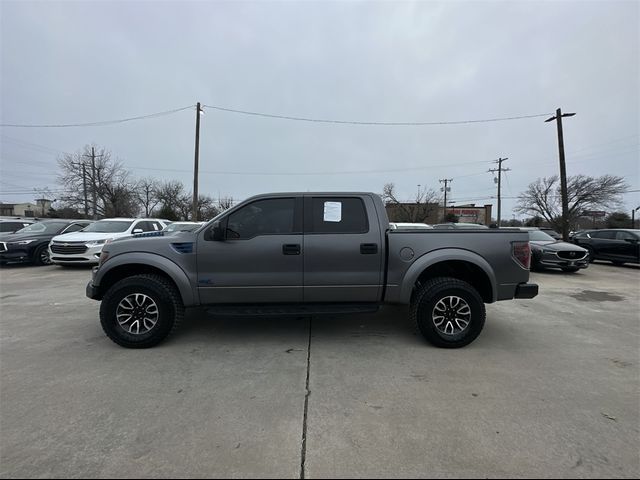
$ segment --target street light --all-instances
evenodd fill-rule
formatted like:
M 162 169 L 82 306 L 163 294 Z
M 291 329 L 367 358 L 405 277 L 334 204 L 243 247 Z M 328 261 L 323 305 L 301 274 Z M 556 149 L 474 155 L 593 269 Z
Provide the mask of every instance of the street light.
M 566 176 L 566 170 L 562 122 L 562 117 L 570 117 L 575 115 L 575 113 L 562 113 L 560 107 L 556 111 L 556 115 L 544 121 L 549 122 L 556 120 L 557 125 L 560 169 L 561 190 L 562 204 L 562 231 L 563 241 L 568 241 L 569 228 L 568 227 L 568 200 Z

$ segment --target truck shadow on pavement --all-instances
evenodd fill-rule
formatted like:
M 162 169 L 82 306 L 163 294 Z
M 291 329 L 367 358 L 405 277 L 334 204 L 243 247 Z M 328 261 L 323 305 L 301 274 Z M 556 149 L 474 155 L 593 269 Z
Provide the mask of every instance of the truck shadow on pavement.
M 220 339 L 231 342 L 266 341 L 294 339 L 307 341 L 311 324 L 311 336 L 354 338 L 371 337 L 401 337 L 423 341 L 414 332 L 408 321 L 408 312 L 406 307 L 386 307 L 374 314 L 330 315 L 326 316 L 254 316 L 248 317 L 211 315 L 200 309 L 189 310 L 178 332 L 172 337 L 172 341 L 187 342 L 194 336 L 206 339 Z
M 200 309 L 189 310 L 179 329 L 171 338 L 167 344 L 186 346 L 195 343 L 210 345 L 212 347 L 222 345 L 228 346 L 280 344 L 291 347 L 292 351 L 306 350 L 308 344 L 310 325 L 312 343 L 317 340 L 339 343 L 389 343 L 420 347 L 435 348 L 427 342 L 409 320 L 409 314 L 407 306 L 386 306 L 376 313 L 343 315 L 282 317 L 273 316 L 251 317 L 224 316 L 210 315 Z M 487 320 L 483 331 L 479 338 L 466 348 L 472 348 L 476 345 L 486 348 L 494 344 L 506 341 L 518 343 L 517 326 L 505 326 L 504 322 L 492 322 L 492 313 L 488 312 Z

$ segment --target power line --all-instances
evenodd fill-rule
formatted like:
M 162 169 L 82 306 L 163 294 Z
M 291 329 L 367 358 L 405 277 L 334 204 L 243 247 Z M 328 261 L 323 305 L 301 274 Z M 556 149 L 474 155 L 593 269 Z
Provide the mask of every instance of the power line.
M 246 115 L 286 120 L 319 123 L 380 126 L 418 126 L 441 125 L 453 125 L 462 124 L 483 123 L 505 121 L 525 119 L 547 116 L 551 114 L 548 113 L 484 119 L 468 120 L 446 121 L 416 122 L 391 122 L 369 121 L 358 121 L 314 118 L 274 114 L 228 108 L 214 105 L 203 105 L 203 107 L 209 108 L 221 111 Z
M 79 127 L 85 127 L 102 126 L 122 123 L 139 120 L 155 118 L 172 114 L 185 110 L 193 108 L 196 105 L 190 105 L 184 107 L 143 115 L 114 120 L 79 123 L 59 124 L 11 124 L 13 123 L 0 124 L 0 127 L 25 128 L 56 128 Z
M 486 163 L 486 161 L 474 161 L 455 164 L 429 165 L 425 166 L 394 169 L 362 170 L 335 171 L 295 172 L 267 172 L 263 171 L 259 172 L 233 171 L 223 171 L 201 170 L 199 173 L 225 175 L 248 175 L 281 176 L 304 176 L 323 175 L 346 174 L 367 174 L 414 171 L 437 168 L 468 165 L 473 164 Z M 132 170 L 152 170 L 174 172 L 191 172 L 191 170 L 154 167 L 130 166 Z M 485 172 L 457 176 L 456 178 L 481 175 Z

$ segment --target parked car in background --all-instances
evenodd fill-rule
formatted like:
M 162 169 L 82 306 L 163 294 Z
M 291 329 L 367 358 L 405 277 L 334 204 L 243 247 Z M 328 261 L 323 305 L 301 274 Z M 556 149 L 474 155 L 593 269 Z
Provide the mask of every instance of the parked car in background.
M 22 219 L 0 219 L 0 234 L 5 233 L 13 233 L 17 231 L 34 223 L 34 220 Z
M 487 229 L 488 227 L 484 225 L 469 223 L 443 223 L 439 224 L 432 225 L 434 229 Z
M 614 264 L 621 265 L 628 262 L 633 263 L 640 263 L 640 229 L 602 229 L 600 230 L 587 230 L 576 233 L 572 239 L 574 243 L 587 249 L 589 254 L 590 261 L 597 260 L 605 260 L 610 261 Z
M 205 222 L 191 222 L 185 221 L 183 222 L 172 222 L 166 226 L 163 230 L 163 232 L 167 233 L 185 231 L 189 232 L 195 230 L 201 226 L 205 224 Z
M 56 219 L 54 220 L 46 220 L 33 223 L 14 233 L 4 234 L 0 235 L 0 264 L 15 263 L 31 263 L 35 265 L 47 265 L 51 263 L 48 245 L 53 237 L 60 234 L 80 231 L 92 223 L 90 220 L 64 220 Z
M 531 263 L 531 270 L 540 270 L 546 268 L 559 268 L 566 272 L 575 272 L 581 269 L 588 267 L 588 250 L 570 243 L 556 240 L 543 230 L 534 227 L 528 228 L 520 228 L 529 233 L 530 243 L 532 256 Z
M 391 230 L 402 229 L 416 230 L 425 229 L 433 229 L 433 226 L 423 223 L 412 223 L 394 222 L 390 222 L 389 225 Z
M 147 218 L 142 219 L 126 218 L 113 218 L 97 221 L 82 231 L 57 236 L 53 238 L 49 246 L 50 256 L 53 263 L 61 265 L 86 264 L 97 264 L 100 254 L 105 243 L 118 238 L 130 236 L 137 233 L 154 232 L 159 232 L 165 228 L 166 224 L 162 220 Z

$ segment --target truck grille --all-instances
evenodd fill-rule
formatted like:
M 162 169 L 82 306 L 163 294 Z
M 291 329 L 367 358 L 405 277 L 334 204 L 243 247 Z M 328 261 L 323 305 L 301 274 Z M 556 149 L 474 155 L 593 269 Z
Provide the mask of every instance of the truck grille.
M 80 254 L 86 252 L 87 248 L 84 243 L 53 243 L 51 246 L 51 252 L 58 254 Z
M 587 254 L 587 252 L 579 251 L 558 251 L 557 254 L 559 258 L 569 260 L 580 260 L 584 258 Z

